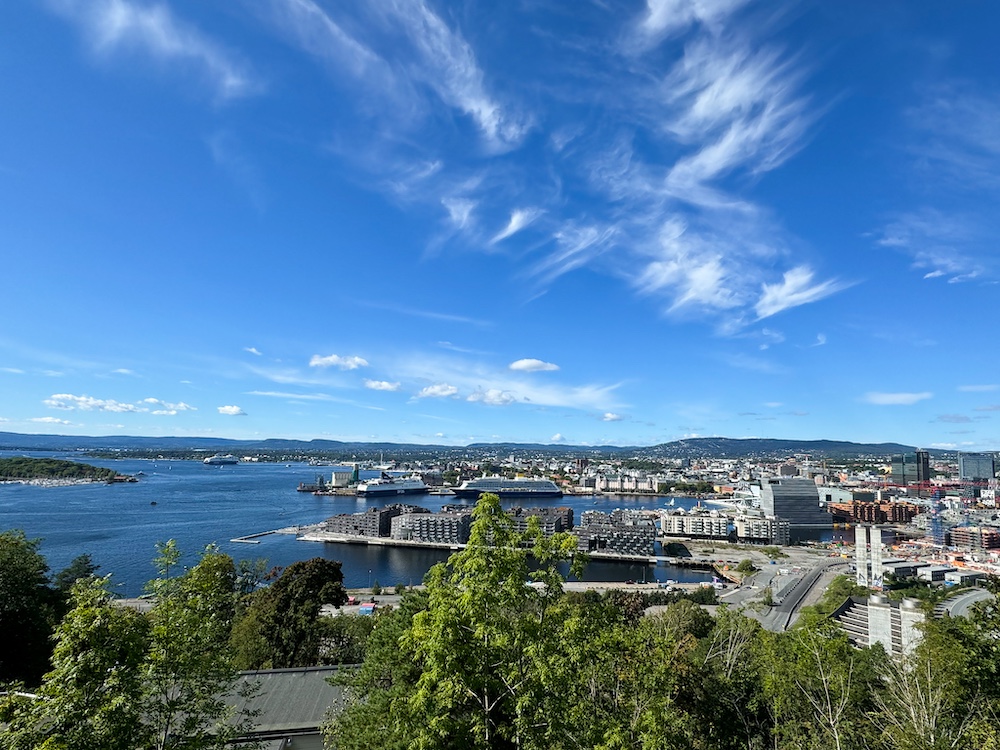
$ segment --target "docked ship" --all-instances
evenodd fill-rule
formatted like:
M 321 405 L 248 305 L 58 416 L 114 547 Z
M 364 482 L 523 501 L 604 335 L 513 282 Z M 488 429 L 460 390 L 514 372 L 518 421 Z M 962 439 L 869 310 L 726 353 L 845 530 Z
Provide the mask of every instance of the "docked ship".
M 498 495 L 501 500 L 514 499 L 529 499 L 533 498 L 542 499 L 562 497 L 563 492 L 552 480 L 520 477 L 513 479 L 495 476 L 463 481 L 461 485 L 453 490 L 456 496 L 465 499 L 478 500 L 481 493 L 490 493 Z
M 377 497 L 427 493 L 429 488 L 418 475 L 407 477 L 394 477 L 382 472 L 380 477 L 364 481 L 357 485 L 356 492 L 359 497 Z
M 217 454 L 213 456 L 203 459 L 203 463 L 207 465 L 234 465 L 239 463 L 239 459 L 230 454 L 223 455 L 221 454 Z

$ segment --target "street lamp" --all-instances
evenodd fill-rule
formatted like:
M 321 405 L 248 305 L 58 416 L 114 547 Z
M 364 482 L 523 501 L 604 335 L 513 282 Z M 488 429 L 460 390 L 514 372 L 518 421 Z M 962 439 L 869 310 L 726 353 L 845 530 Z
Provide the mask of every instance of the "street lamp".
M 368 588 L 371 589 L 371 583 L 372 571 L 373 570 L 369 569 L 368 574 Z

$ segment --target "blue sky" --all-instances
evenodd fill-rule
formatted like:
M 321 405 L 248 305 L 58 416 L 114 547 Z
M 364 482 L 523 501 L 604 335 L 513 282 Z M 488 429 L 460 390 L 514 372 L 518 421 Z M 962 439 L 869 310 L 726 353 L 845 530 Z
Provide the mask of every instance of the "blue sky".
M 1000 172 L 1000 7 L 991 2 L 759 2 L 728 0 L 442 2 L 431 0 L 159 0 L 11 0 L 0 7 L 0 241 L 4 262 L 0 348 L 0 431 L 57 433 L 316 438 L 456 444 L 479 441 L 651 444 L 698 435 L 905 442 L 926 447 L 1000 449 L 1000 384 L 996 338 Z

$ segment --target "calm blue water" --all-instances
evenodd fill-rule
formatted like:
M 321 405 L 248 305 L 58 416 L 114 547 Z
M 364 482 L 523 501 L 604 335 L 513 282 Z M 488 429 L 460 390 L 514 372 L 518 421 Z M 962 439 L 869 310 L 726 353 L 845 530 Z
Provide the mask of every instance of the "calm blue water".
M 319 471 L 329 474 L 333 467 L 311 467 L 306 464 L 242 464 L 231 466 L 206 466 L 197 461 L 85 460 L 127 474 L 145 473 L 138 483 L 113 485 L 98 484 L 52 487 L 0 484 L 0 530 L 20 528 L 31 538 L 42 538 L 41 550 L 53 571 L 60 570 L 79 554 L 89 553 L 105 574 L 112 573 L 121 596 L 137 596 L 154 573 L 155 543 L 175 538 L 190 562 L 210 543 L 237 559 L 266 558 L 270 565 L 284 566 L 317 556 L 341 561 L 347 587 L 365 587 L 376 580 L 383 585 L 419 583 L 431 566 L 447 558 L 447 553 L 431 550 L 301 542 L 291 536 L 274 534 L 262 537 L 259 544 L 232 543 L 230 539 L 294 525 L 316 523 L 334 514 L 356 512 L 393 501 L 359 501 L 352 497 L 319 497 L 295 491 L 299 482 L 314 482 Z M 706 574 L 672 567 L 602 562 L 589 564 L 583 579 L 596 581 L 659 580 L 706 581 Z M 660 496 L 594 498 L 581 496 L 532 503 L 538 505 L 573 507 L 577 521 L 584 509 L 661 508 L 668 502 Z M 433 510 L 456 499 L 446 496 L 419 496 L 411 502 Z M 690 508 L 694 500 L 677 499 L 677 504 Z M 2 456 L 21 455 L 2 451 Z

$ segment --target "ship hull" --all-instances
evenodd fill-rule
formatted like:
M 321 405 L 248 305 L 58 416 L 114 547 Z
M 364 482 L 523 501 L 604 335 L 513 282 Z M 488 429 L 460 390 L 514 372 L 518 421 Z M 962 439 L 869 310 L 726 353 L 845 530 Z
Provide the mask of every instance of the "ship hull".
M 463 489 L 455 488 L 453 491 L 456 497 L 469 500 L 477 500 L 481 494 L 487 493 L 499 496 L 501 500 L 548 499 L 559 498 L 563 497 L 562 491 L 545 491 L 490 489 Z
M 397 496 L 419 494 L 425 494 L 429 491 L 429 487 L 417 488 L 399 488 L 388 486 L 390 487 L 366 490 L 358 490 L 358 496 L 369 497 Z

